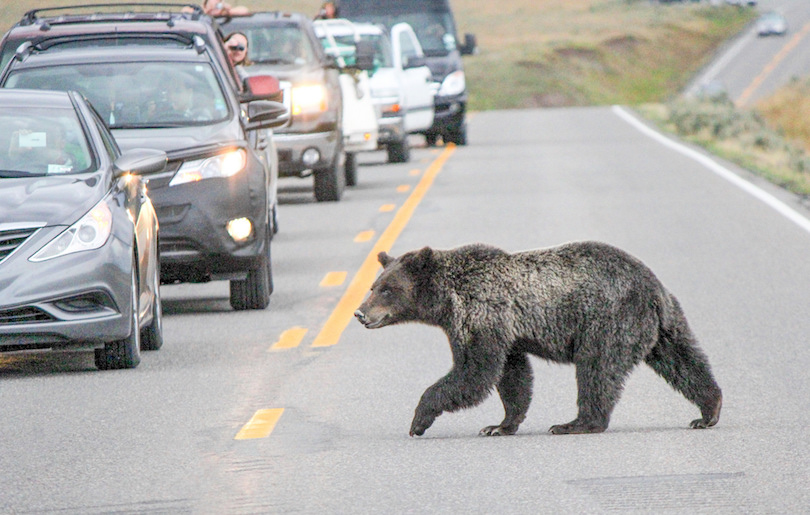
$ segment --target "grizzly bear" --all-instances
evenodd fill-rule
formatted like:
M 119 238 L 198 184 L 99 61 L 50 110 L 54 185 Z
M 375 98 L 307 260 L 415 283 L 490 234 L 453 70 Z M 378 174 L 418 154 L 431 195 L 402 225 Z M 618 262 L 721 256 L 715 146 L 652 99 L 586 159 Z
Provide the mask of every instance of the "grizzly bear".
M 551 248 L 512 253 L 479 243 L 448 250 L 435 250 L 428 247 L 394 258 L 382 251 L 377 257 L 384 269 L 371 288 L 369 295 L 354 315 L 368 329 L 406 322 L 418 322 L 440 327 L 448 337 L 454 362 L 450 371 L 424 392 L 416 409 L 409 435 L 422 435 L 440 414 L 479 405 L 496 387 L 506 412 L 502 423 L 482 428 L 480 436 L 513 435 L 525 418 L 531 401 L 533 376 L 527 354 L 555 362 L 575 364 L 578 413 L 573 421 L 549 428 L 554 435 L 605 432 L 628 375 L 641 360 L 700 409 L 702 417 L 691 422 L 691 428 L 709 428 L 718 422 L 723 398 L 704 353 L 699 348 L 677 299 L 667 290 L 647 266 L 620 249 L 600 242 L 574 242 Z

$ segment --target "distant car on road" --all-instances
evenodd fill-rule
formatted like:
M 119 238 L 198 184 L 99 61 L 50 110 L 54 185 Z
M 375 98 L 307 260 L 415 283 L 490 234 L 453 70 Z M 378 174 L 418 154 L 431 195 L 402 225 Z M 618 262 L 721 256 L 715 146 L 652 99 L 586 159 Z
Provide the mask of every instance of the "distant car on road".
M 82 96 L 75 92 L 16 90 L 0 90 L 0 286 L 0 352 L 56 348 L 95 348 L 95 363 L 99 369 L 135 368 L 140 362 L 140 350 L 155 350 L 163 346 L 162 317 L 159 289 L 158 221 L 140 174 L 162 172 L 168 160 L 164 151 L 134 148 L 122 154 L 103 121 Z
M 762 15 L 756 22 L 756 28 L 758 36 L 783 35 L 787 33 L 788 27 L 786 18 L 780 13 L 772 11 Z

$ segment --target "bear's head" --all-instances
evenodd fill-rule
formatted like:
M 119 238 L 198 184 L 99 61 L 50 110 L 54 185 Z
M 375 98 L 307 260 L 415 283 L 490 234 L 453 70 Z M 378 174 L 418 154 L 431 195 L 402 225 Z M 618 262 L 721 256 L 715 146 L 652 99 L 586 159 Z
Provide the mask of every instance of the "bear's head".
M 401 322 L 432 322 L 426 318 L 429 307 L 437 301 L 432 288 L 436 265 L 434 252 L 429 246 L 417 251 L 413 251 L 395 258 L 382 251 L 377 256 L 383 267 L 383 271 L 373 284 L 368 297 L 354 313 L 356 318 L 367 328 L 378 328 Z

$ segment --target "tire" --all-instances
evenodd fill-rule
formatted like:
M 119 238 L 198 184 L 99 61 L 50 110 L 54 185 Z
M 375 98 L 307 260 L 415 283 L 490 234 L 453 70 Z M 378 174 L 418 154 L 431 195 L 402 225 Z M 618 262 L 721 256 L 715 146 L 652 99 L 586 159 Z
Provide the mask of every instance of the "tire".
M 438 140 L 438 134 L 433 132 L 425 134 L 426 144 L 426 145 L 431 147 L 436 145 Z
M 279 229 L 278 220 L 277 205 L 273 205 L 271 213 L 272 228 L 272 232 L 274 235 L 278 233 Z
M 458 146 L 467 145 L 467 130 L 466 123 L 462 123 L 458 128 L 450 130 L 445 134 L 444 139 L 446 143 L 453 143 Z
M 315 197 L 318 202 L 331 201 L 340 201 L 345 187 L 346 181 L 345 173 L 340 169 L 339 160 L 336 156 L 331 166 L 324 168 L 314 170 L 314 193 Z
M 387 144 L 388 162 L 391 163 L 407 163 L 410 159 L 410 145 L 407 136 L 401 141 Z
M 156 272 L 153 284 L 155 295 L 154 301 L 152 307 L 152 320 L 148 326 L 144 327 L 141 331 L 140 342 L 141 350 L 152 351 L 160 349 L 163 344 L 162 321 L 162 307 L 159 288 L 160 284 L 159 276 L 159 272 Z M 157 267 L 159 271 L 159 262 Z
M 357 183 L 357 165 L 356 154 L 352 153 L 347 153 L 345 163 L 345 182 L 346 186 L 355 186 Z
M 95 349 L 95 365 L 100 370 L 107 370 L 131 368 L 137 367 L 141 359 L 140 349 L 141 345 L 139 323 L 137 263 L 137 259 L 133 256 L 131 276 L 130 323 L 130 335 L 122 340 L 106 343 L 103 349 Z
M 266 235 L 265 248 L 265 253 L 261 256 L 259 266 L 255 269 L 249 270 L 244 280 L 230 280 L 230 305 L 235 310 L 259 310 L 264 309 L 270 304 L 270 297 L 273 291 L 273 286 L 271 252 L 271 233 L 272 229 L 268 226 Z

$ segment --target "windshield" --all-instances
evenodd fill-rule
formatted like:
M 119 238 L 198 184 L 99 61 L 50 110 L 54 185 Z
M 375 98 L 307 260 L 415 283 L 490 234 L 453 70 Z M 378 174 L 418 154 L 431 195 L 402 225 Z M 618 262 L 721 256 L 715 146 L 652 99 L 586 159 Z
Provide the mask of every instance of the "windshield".
M 388 38 L 382 35 L 374 34 L 361 34 L 360 39 L 364 41 L 369 41 L 373 44 L 374 52 L 374 66 L 370 73 L 371 74 L 379 68 L 389 68 L 393 67 L 392 52 Z M 338 47 L 334 52 L 330 50 L 331 46 L 327 38 L 323 37 L 321 40 L 327 52 L 334 53 L 338 56 L 345 58 L 347 65 L 352 65 L 355 61 L 354 59 L 356 51 L 355 41 L 353 35 L 333 36 Z
M 316 53 L 311 43 L 298 25 L 271 25 L 239 29 L 248 38 L 248 57 L 253 63 L 272 64 L 302 65 L 314 62 L 316 58 Z
M 455 29 L 452 16 L 448 13 L 430 12 L 421 12 L 393 15 L 359 15 L 353 18 L 353 21 L 361 21 L 384 25 L 390 29 L 393 25 L 403 22 L 408 23 L 414 30 L 426 56 L 444 56 L 457 49 L 457 44 L 455 34 Z
M 113 63 L 63 65 L 44 68 L 31 68 L 17 70 L 10 74 L 5 87 L 16 88 L 77 90 L 87 97 L 111 129 L 176 127 L 212 124 L 228 119 L 229 111 L 222 89 L 209 63 L 160 62 L 127 62 Z
M 70 174 L 89 171 L 92 161 L 91 155 L 80 123 L 72 109 L 67 109 L 18 107 L 10 108 L 0 108 L 0 178 Z

